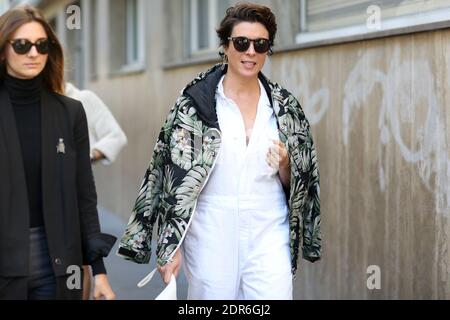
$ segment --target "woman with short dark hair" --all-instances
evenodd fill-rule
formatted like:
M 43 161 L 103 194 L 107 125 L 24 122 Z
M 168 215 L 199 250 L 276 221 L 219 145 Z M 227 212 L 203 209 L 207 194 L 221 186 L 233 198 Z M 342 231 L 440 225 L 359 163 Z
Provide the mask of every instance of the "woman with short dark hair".
M 115 241 L 113 236 L 101 233 L 98 219 L 96 193 L 90 161 L 89 142 L 86 117 L 80 102 L 63 96 L 63 52 L 60 44 L 49 24 L 34 7 L 25 6 L 11 9 L 0 17 L 0 174 L 3 182 L 0 186 L 0 299 L 81 299 L 82 287 L 82 274 L 81 267 L 84 262 L 91 265 L 95 276 L 94 298 L 114 299 L 114 294 L 107 279 L 103 258 L 107 255 Z
M 306 259 L 313 262 L 321 257 L 319 181 L 316 153 L 308 122 L 298 102 L 289 92 L 267 78 L 261 73 L 267 57 L 272 51 L 277 27 L 275 17 L 268 7 L 245 3 L 229 8 L 217 32 L 222 46 L 224 62 L 201 74 L 184 89 L 162 129 L 127 229 L 120 245 L 119 254 L 138 263 L 145 263 L 149 261 L 153 224 L 157 224 L 158 235 L 157 260 L 160 272 L 167 283 L 179 271 L 182 254 L 188 285 L 188 299 L 292 299 L 292 275 L 296 273 L 299 250 Z

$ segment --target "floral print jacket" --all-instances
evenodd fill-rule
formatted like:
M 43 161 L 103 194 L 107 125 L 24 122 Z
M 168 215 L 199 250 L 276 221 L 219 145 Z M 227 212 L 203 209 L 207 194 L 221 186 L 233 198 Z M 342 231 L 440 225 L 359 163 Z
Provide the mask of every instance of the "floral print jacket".
M 221 134 L 215 109 L 215 94 L 218 83 L 227 70 L 226 66 L 218 65 L 201 74 L 186 87 L 170 112 L 161 131 L 148 168 L 146 172 L 126 230 L 119 246 L 118 255 L 138 263 L 148 263 L 151 255 L 152 228 L 157 227 L 157 263 L 162 266 L 171 260 L 177 249 L 181 245 L 195 211 L 197 199 L 214 167 L 221 144 Z M 316 152 L 308 122 L 298 102 L 289 92 L 260 74 L 259 77 L 271 99 L 272 105 L 277 118 L 280 139 L 287 147 L 291 165 L 291 177 L 290 188 L 285 190 L 289 209 L 290 245 L 292 264 L 292 272 L 295 276 L 300 249 L 305 259 L 313 262 L 321 258 L 320 205 L 319 175 Z

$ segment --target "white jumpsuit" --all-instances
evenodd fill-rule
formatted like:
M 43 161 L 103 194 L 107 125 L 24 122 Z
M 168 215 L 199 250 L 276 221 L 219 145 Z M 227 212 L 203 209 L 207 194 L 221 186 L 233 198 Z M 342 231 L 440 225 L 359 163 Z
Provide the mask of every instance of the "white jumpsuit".
M 218 121 L 222 132 L 222 143 L 218 159 L 206 185 L 198 199 L 197 205 L 183 244 L 184 268 L 188 283 L 188 299 L 227 300 L 257 300 L 292 299 L 292 283 L 287 202 L 277 172 L 266 163 L 266 155 L 273 139 L 277 139 L 278 135 L 276 120 L 265 89 L 260 82 L 261 94 L 253 130 L 248 147 L 246 143 L 246 136 L 243 120 L 238 106 L 223 94 L 223 77 L 219 84 L 216 94 Z

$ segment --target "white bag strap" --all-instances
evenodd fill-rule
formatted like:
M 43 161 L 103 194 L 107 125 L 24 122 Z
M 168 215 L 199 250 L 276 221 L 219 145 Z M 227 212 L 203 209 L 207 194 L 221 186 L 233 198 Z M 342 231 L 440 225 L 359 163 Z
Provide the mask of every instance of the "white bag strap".
M 166 287 L 155 299 L 156 300 L 177 300 L 176 279 L 174 275 L 172 273 L 171 279 L 169 283 Z M 143 279 L 136 285 L 140 288 L 141 288 L 150 282 L 157 270 L 156 268 L 151 272 Z
M 156 268 L 151 272 L 143 279 L 136 285 L 140 288 L 141 288 L 150 282 L 154 275 L 157 270 L 157 268 Z

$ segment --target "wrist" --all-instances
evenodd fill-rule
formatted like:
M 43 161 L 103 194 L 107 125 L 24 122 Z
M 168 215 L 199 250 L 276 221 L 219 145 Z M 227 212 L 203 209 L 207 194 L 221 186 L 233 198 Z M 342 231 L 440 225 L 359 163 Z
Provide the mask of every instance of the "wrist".
M 92 161 L 98 161 L 102 159 L 104 157 L 103 153 L 96 149 L 93 149 L 91 153 L 91 157 Z
M 288 158 L 284 163 L 281 163 L 280 161 L 280 165 L 279 167 L 280 171 L 290 171 L 290 162 Z

